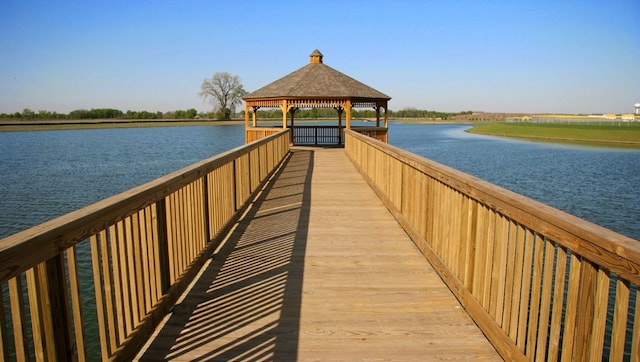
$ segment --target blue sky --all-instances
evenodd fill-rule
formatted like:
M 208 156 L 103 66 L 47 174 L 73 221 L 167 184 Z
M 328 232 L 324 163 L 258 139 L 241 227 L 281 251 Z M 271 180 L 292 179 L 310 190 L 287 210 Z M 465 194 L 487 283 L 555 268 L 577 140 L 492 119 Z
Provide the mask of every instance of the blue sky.
M 109 108 L 156 111 L 194 108 L 204 112 L 212 107 L 197 96 L 202 80 L 220 71 L 239 75 L 246 90 L 253 91 L 309 63 L 308 55 L 317 47 L 324 55 L 324 63 L 391 96 L 390 109 L 397 110 L 408 107 L 451 112 L 469 110 L 496 112 L 558 113 L 631 113 L 635 102 L 640 102 L 640 0 L 522 1 L 349 1 L 345 0 L 303 1 L 58 1 L 0 0 L 0 113 L 14 113 L 25 108 L 63 112 L 84 108 Z

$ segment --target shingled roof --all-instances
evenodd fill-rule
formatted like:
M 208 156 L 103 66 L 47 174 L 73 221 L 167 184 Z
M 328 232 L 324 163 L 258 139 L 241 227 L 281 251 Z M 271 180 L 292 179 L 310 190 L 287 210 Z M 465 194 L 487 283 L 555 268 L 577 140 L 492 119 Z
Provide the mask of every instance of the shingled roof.
M 321 52 L 317 49 L 310 54 L 311 62 L 299 69 L 257 90 L 246 95 L 243 99 L 288 98 L 349 98 L 353 99 L 360 98 L 387 100 L 392 98 L 324 64 L 322 60 L 323 56 Z

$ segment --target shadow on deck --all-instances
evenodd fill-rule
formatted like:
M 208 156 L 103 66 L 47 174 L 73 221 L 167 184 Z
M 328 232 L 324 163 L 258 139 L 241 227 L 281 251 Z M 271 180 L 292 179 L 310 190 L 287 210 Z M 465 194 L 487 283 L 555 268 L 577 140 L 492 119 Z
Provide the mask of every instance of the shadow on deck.
M 140 360 L 353 360 L 372 359 L 431 360 L 454 359 L 501 360 L 494 349 L 388 211 L 351 164 L 341 149 L 296 148 L 210 261 L 187 294 L 177 305 L 157 334 L 141 353 Z
M 274 181 L 269 183 L 207 266 L 186 296 L 174 308 L 159 337 L 154 340 L 140 360 L 188 359 L 193 360 L 238 360 L 242 359 L 259 360 L 267 358 L 277 360 L 295 360 L 297 351 L 304 257 L 309 216 L 310 180 L 313 169 L 313 151 L 295 152 L 276 175 Z

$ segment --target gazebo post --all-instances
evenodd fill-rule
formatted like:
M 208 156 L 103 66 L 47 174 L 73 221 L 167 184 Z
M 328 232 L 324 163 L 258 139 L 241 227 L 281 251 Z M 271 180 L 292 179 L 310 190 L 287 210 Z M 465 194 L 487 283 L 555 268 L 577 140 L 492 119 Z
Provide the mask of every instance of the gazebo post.
M 347 99 L 345 108 L 346 112 L 346 127 L 347 129 L 351 129 L 351 100 L 349 99 Z
M 249 127 L 249 104 L 246 100 L 245 102 L 245 129 L 246 131 Z
M 376 116 L 376 127 L 380 127 L 380 106 L 378 105 L 375 106 Z
M 340 145 L 342 142 L 342 136 L 341 138 L 342 132 L 341 133 L 342 128 L 342 114 L 344 109 L 341 107 L 339 106 L 335 107 L 335 108 L 338 114 L 338 144 Z
M 296 107 L 291 107 L 289 111 L 289 112 L 291 115 L 291 130 L 290 134 L 291 138 L 291 144 L 295 143 L 294 142 L 294 134 L 293 136 L 294 128 L 294 123 L 295 113 L 298 108 Z
M 388 102 L 385 101 L 384 104 L 384 127 L 388 129 Z
M 285 129 L 287 128 L 287 114 L 289 109 L 288 106 L 287 101 L 285 98 L 282 102 L 281 108 L 283 116 L 283 119 L 282 128 Z
M 253 110 L 252 115 L 252 125 L 254 128 L 257 127 L 257 110 L 261 107 L 255 106 L 253 106 L 252 109 Z
M 250 102 L 245 100 L 245 121 L 244 134 L 244 138 L 245 144 L 249 143 L 249 135 L 248 137 L 249 131 L 248 133 L 249 125 L 249 106 L 248 103 Z

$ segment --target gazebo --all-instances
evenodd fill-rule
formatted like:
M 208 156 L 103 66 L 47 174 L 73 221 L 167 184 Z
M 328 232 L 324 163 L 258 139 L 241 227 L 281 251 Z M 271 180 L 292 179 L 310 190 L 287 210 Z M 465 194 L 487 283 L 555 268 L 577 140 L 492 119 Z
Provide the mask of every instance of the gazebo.
M 245 104 L 245 141 L 248 143 L 290 127 L 293 144 L 343 144 L 343 128 L 360 132 L 387 142 L 388 118 L 388 102 L 390 97 L 324 64 L 322 53 L 316 49 L 310 55 L 310 63 L 287 75 L 243 97 Z M 295 126 L 295 112 L 302 108 L 333 108 L 338 112 L 338 126 Z M 282 127 L 259 126 L 256 114 L 259 108 L 280 108 L 282 112 Z M 352 127 L 351 108 L 373 108 L 376 113 L 375 126 L 366 126 Z M 345 116 L 345 126 L 343 127 L 342 120 L 343 112 Z M 384 119 L 381 125 L 382 110 Z

